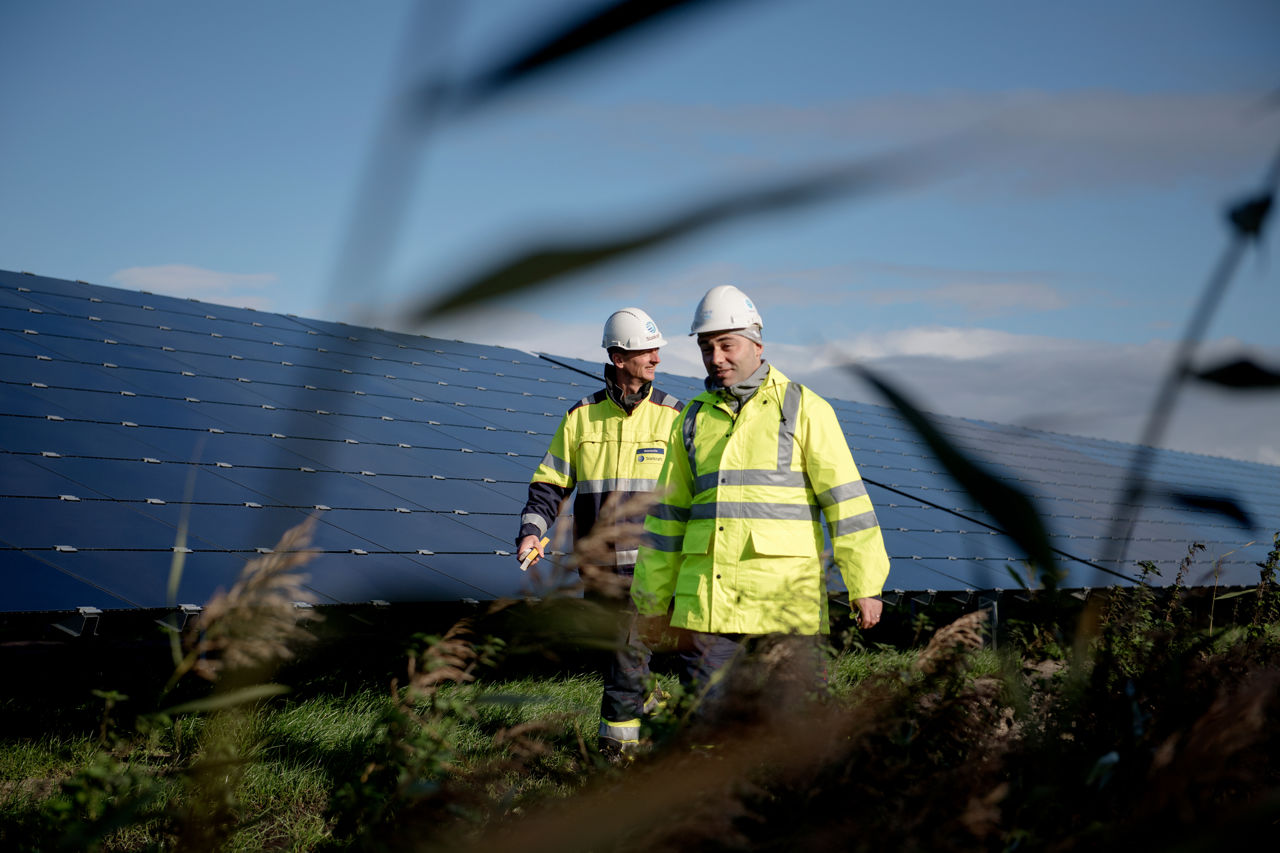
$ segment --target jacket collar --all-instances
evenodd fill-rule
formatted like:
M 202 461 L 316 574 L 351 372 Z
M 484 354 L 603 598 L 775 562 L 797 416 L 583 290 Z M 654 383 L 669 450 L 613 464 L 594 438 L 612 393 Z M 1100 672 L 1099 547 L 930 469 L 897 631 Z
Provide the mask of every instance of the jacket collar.
M 709 377 L 704 380 L 705 394 L 718 403 L 724 404 L 734 412 L 740 411 L 742 405 L 752 398 L 760 387 L 787 381 L 781 372 L 762 359 L 760 367 L 742 382 L 727 387 L 716 384 Z
M 641 402 L 648 398 L 652 391 L 652 382 L 646 382 L 637 393 L 629 395 L 625 394 L 618 383 L 616 366 L 607 362 L 604 367 L 605 388 L 607 396 L 629 416 Z

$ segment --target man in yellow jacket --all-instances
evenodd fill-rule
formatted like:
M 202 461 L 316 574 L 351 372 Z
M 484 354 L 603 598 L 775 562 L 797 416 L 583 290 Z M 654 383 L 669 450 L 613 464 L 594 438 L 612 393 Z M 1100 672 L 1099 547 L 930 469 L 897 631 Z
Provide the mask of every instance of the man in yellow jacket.
M 619 508 L 638 495 L 652 492 L 665 458 L 672 425 L 683 403 L 652 385 L 659 360 L 658 348 L 667 343 L 649 315 L 639 308 L 624 308 L 611 315 L 605 323 L 602 345 L 610 358 L 605 367 L 605 387 L 575 404 L 562 418 L 548 451 L 531 480 L 517 538 L 517 558 L 523 561 L 533 549 L 531 566 L 544 554 L 540 540 L 555 520 L 562 502 L 576 490 L 573 506 L 575 541 L 591 533 L 606 502 Z M 632 749 L 638 744 L 641 716 L 656 704 L 649 694 L 649 651 L 636 633 L 634 613 L 624 606 L 621 616 L 616 652 L 601 675 L 604 682 L 599 739 L 601 750 L 612 757 Z M 638 554 L 634 544 L 618 544 L 606 536 L 604 565 L 584 567 L 585 597 L 615 612 L 625 599 Z M 613 584 L 598 584 L 588 577 L 587 568 L 604 574 Z M 616 523 L 639 525 L 643 512 L 632 518 L 615 516 Z
M 659 482 L 660 501 L 644 520 L 648 543 L 641 546 L 632 589 L 644 636 L 656 637 L 669 614 L 671 626 L 692 631 L 693 650 L 686 655 L 682 682 L 703 685 L 738 653 L 743 637 L 770 634 L 820 635 L 829 631 L 826 588 L 821 556 L 824 550 L 823 521 L 861 628 L 877 625 L 883 608 L 879 596 L 890 566 L 874 510 L 831 406 L 813 391 L 790 380 L 763 359 L 762 320 L 752 301 L 733 285 L 712 287 L 699 304 L 692 324 L 707 372 L 706 391 L 689 401 L 676 421 Z

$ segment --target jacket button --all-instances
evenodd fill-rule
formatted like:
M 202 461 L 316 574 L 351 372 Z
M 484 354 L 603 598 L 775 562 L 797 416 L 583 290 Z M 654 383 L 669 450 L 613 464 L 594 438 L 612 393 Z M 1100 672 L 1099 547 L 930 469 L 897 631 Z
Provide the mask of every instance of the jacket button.
M 722 526 L 718 527 L 719 531 L 724 531 L 725 528 Z
M 716 579 L 720 579 L 721 577 L 721 575 L 720 574 L 716 574 Z

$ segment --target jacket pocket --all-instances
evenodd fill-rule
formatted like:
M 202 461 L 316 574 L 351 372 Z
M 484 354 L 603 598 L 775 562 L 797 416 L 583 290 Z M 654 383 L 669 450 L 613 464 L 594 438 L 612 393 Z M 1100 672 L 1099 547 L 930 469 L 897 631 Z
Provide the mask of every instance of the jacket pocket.
M 750 533 L 749 554 L 772 557 L 799 557 L 816 558 L 819 554 L 811 526 L 796 526 L 789 530 L 779 530 L 766 523 L 761 523 L 753 527 Z
M 690 555 L 706 555 L 710 548 L 713 524 L 703 523 L 691 523 L 686 526 L 681 549 L 683 554 Z
M 707 579 L 711 572 L 711 559 L 710 555 L 713 525 L 704 522 L 689 524 L 686 528 L 681 549 L 682 553 L 675 589 L 675 595 L 692 595 L 701 597 L 706 594 Z
M 652 435 L 654 436 L 638 436 L 625 441 L 623 453 L 627 461 L 634 466 L 638 476 L 648 476 L 656 478 L 666 458 L 667 446 L 667 440 L 665 436 Z

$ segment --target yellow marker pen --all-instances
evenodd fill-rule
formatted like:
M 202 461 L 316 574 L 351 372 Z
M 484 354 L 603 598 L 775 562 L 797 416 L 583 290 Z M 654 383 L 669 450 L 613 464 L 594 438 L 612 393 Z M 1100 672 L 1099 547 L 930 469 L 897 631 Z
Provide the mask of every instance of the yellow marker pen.
M 524 554 L 520 556 L 522 560 L 520 567 L 522 571 L 526 571 L 533 560 L 538 553 L 538 549 L 530 547 Z M 539 543 L 541 548 L 544 550 L 549 543 L 549 537 L 543 537 Z

